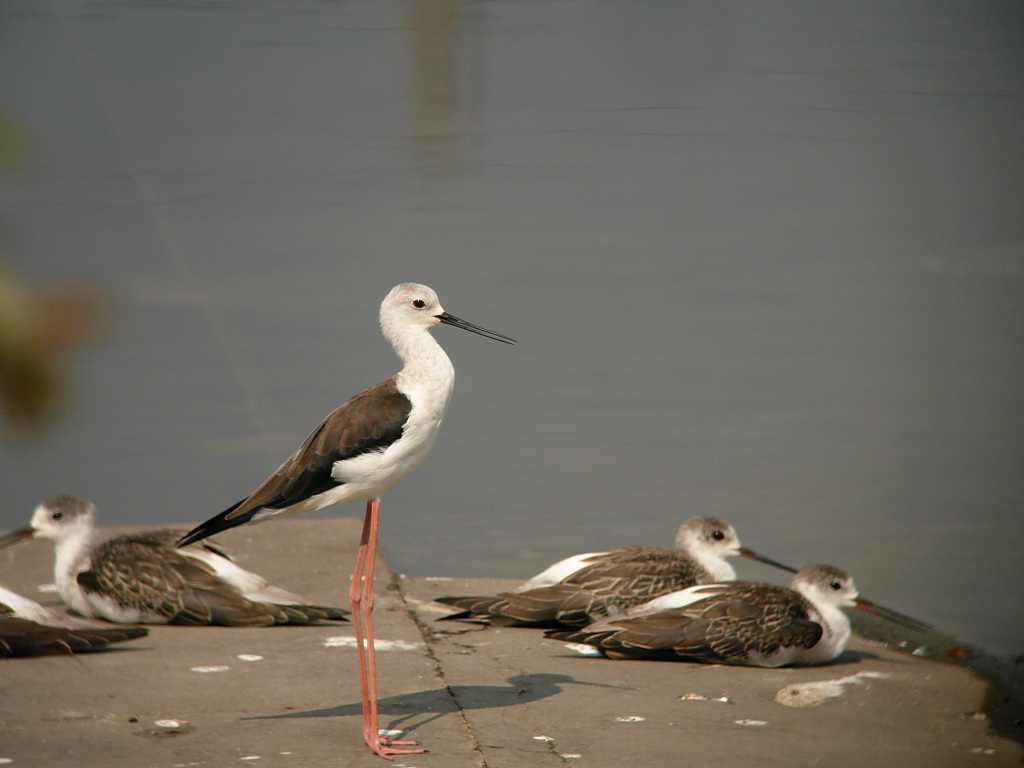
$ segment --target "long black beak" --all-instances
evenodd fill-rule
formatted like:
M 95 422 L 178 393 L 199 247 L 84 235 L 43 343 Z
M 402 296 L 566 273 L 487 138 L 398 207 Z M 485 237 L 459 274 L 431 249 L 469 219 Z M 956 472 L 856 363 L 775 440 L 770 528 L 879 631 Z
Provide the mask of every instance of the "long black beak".
M 514 339 L 478 326 L 463 320 L 446 312 L 443 312 L 436 316 L 441 323 L 464 329 L 491 339 L 514 345 L 517 343 Z
M 855 607 L 866 612 L 871 613 L 910 629 L 923 632 L 935 630 L 932 626 L 901 613 L 885 607 L 864 598 L 857 597 Z M 740 552 L 741 556 L 772 566 L 791 573 L 797 573 L 798 569 L 792 567 L 761 555 L 745 547 L 741 547 Z
M 774 560 L 755 552 L 744 546 L 740 546 L 740 556 L 753 560 L 787 571 L 794 574 L 799 570 Z
M 0 537 L 0 549 L 4 548 L 19 542 L 33 537 L 35 532 L 33 528 L 29 527 L 23 529 L 17 530 Z
M 856 608 L 878 616 L 910 629 L 922 632 L 934 631 L 934 627 L 926 623 L 920 621 L 901 613 L 877 604 L 865 598 L 859 597 L 855 601 Z

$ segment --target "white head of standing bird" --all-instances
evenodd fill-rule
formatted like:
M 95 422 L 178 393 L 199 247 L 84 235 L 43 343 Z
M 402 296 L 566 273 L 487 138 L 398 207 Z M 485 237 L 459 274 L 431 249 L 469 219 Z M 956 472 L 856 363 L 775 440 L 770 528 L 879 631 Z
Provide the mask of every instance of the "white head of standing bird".
M 372 617 L 373 600 L 372 587 L 381 496 L 417 469 L 430 451 L 446 411 L 454 385 L 454 367 L 430 332 L 441 323 L 460 328 L 512 345 L 516 341 L 445 313 L 435 292 L 425 285 L 406 283 L 393 287 L 380 306 L 380 329 L 404 364 L 400 373 L 355 396 L 333 411 L 286 461 L 248 496 L 187 534 L 180 542 L 181 547 L 235 526 L 318 509 L 334 503 L 362 500 L 367 502 L 363 530 L 349 597 L 356 630 L 362 684 L 363 736 L 368 746 L 381 757 L 423 753 L 421 749 L 400 749 L 416 743 L 381 738 L 378 727 L 376 674 Z

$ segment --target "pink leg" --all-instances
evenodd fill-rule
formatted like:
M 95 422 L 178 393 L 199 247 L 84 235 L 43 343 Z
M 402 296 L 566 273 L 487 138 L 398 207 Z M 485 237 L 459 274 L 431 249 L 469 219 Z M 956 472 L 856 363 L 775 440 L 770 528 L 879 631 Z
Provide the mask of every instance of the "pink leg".
M 367 674 L 364 656 L 365 641 L 364 636 L 364 621 L 360 608 L 362 600 L 362 585 L 369 538 L 371 519 L 371 502 L 368 501 L 360 543 L 357 553 L 356 565 L 349 592 L 350 609 L 355 630 L 360 676 L 362 704 L 362 710 L 364 714 L 364 739 L 368 740 L 367 729 L 365 714 L 370 711 L 368 699 Z
M 393 749 L 397 746 L 416 745 L 416 741 L 397 741 L 379 737 L 379 727 L 374 639 L 372 612 L 374 603 L 373 582 L 379 514 L 379 499 L 368 501 L 355 570 L 349 594 L 350 606 L 355 628 L 360 674 L 363 715 L 363 738 L 372 751 L 379 756 L 388 759 L 393 755 L 422 754 L 424 749 Z

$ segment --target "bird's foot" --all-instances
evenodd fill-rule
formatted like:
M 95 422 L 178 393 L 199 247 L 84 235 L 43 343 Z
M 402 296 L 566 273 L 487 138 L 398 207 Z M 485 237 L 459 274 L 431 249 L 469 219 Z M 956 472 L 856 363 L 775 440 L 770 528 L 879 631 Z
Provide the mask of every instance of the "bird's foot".
M 367 745 L 374 753 L 383 758 L 389 760 L 396 755 L 408 755 L 423 754 L 428 751 L 422 748 L 414 749 L 404 749 L 400 747 L 413 747 L 418 746 L 419 742 L 411 740 L 395 740 L 370 731 L 364 731 L 364 739 Z

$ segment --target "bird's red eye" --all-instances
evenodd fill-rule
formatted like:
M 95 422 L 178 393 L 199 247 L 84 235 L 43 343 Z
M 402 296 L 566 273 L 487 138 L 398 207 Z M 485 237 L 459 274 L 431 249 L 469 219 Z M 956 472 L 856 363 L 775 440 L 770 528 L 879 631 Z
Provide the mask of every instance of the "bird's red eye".
M 418 309 L 424 308 L 425 306 L 425 301 L 424 301 L 420 299 L 417 299 L 413 301 L 413 306 Z

